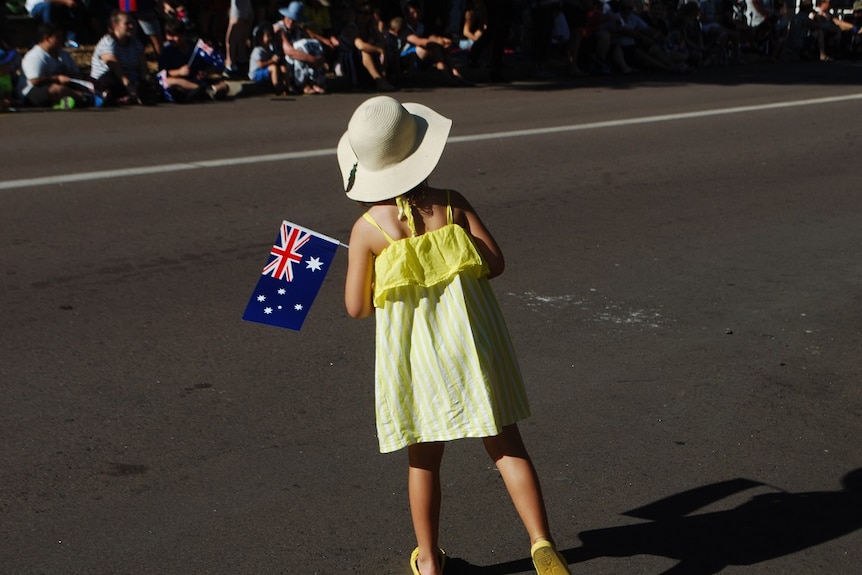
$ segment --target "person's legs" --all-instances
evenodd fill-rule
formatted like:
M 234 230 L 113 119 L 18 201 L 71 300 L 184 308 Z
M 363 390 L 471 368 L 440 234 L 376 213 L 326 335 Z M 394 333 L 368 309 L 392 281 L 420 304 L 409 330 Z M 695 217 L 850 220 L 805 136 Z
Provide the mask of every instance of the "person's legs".
M 483 439 L 486 450 L 494 462 L 503 479 L 507 489 L 519 515 L 533 543 L 540 539 L 550 539 L 549 525 L 538 476 L 521 438 L 519 430 L 515 423 L 504 428 L 499 435 Z
M 445 445 L 444 443 L 420 443 L 408 446 L 409 467 L 408 486 L 411 514 L 419 552 L 417 563 L 421 575 L 438 575 L 440 571 L 438 543 L 441 501 L 440 468 Z
M 247 62 L 248 57 L 246 41 L 250 38 L 252 27 L 253 11 L 251 0 L 231 0 L 228 24 L 225 36 L 225 63 L 227 72 L 236 74 L 240 63 Z
M 48 23 L 55 22 L 53 15 L 53 4 L 49 2 L 40 2 L 33 6 L 32 10 L 30 12 L 30 16 L 34 19 L 39 20 L 44 23 Z
M 155 53 L 160 55 L 163 42 L 162 38 L 161 29 L 158 18 L 154 12 L 148 11 L 137 13 L 137 19 L 138 25 L 146 36 L 148 37 Z
M 564 558 L 558 552 L 551 536 L 548 519 L 538 476 L 521 438 L 519 430 L 516 423 L 503 428 L 502 432 L 496 436 L 484 438 L 485 447 L 500 473 L 518 513 L 529 535 L 531 543 L 531 556 L 538 575 L 566 575 L 570 573 Z
M 365 51 L 360 51 L 361 57 L 361 61 L 363 66 L 372 79 L 377 80 L 381 78 L 381 75 L 377 68 L 377 63 L 375 55 Z

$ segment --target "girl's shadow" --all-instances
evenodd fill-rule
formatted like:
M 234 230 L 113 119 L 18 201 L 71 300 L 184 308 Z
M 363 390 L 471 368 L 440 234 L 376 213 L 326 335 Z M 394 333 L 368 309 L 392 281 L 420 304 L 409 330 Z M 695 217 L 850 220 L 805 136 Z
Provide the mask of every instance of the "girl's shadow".
M 567 561 L 572 564 L 600 557 L 625 557 L 637 555 L 653 555 L 676 559 L 678 563 L 660 575 L 712 575 L 731 565 L 752 565 L 818 545 L 852 532 L 862 527 L 862 468 L 847 473 L 842 480 L 843 490 L 822 492 L 790 493 L 779 490 L 753 497 L 738 507 L 724 511 L 691 514 L 699 509 L 751 488 L 763 486 L 760 482 L 740 478 L 700 487 L 666 498 L 625 513 L 630 516 L 647 519 L 645 523 L 580 532 L 583 546 L 562 551 Z M 533 571 L 529 558 L 488 566 L 477 566 L 454 557 L 446 566 L 447 575 L 509 575 Z

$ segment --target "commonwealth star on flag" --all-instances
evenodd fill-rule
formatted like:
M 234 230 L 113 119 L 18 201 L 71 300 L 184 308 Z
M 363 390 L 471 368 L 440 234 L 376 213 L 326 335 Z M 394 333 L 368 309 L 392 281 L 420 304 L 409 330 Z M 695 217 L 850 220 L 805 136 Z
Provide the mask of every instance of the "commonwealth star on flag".
M 243 315 L 244 320 L 297 330 L 301 327 L 328 271 L 340 242 L 287 221 L 283 221 L 261 276 Z

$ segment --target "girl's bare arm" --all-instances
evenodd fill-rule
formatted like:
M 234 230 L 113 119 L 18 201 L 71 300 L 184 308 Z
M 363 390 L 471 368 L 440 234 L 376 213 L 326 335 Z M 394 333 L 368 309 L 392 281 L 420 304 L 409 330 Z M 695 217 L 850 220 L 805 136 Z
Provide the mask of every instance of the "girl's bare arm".
M 489 265 L 489 278 L 495 277 L 503 273 L 505 266 L 505 260 L 502 252 L 492 234 L 486 227 L 479 216 L 466 199 L 457 192 L 452 192 L 453 207 L 459 208 L 466 221 L 466 228 L 475 241 L 479 250 Z
M 345 304 L 347 312 L 353 318 L 360 319 L 370 316 L 373 312 L 372 294 L 373 266 L 374 257 L 369 240 L 370 231 L 377 231 L 367 222 L 361 218 L 355 223 L 351 234 L 345 288 Z

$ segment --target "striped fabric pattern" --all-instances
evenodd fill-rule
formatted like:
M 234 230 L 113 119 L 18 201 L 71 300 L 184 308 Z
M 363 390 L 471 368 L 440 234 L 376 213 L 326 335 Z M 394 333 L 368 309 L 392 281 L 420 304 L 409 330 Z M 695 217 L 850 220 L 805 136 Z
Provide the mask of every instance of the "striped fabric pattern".
M 122 70 L 132 81 L 138 82 L 141 63 L 140 57 L 144 52 L 144 46 L 135 38 L 130 38 L 128 44 L 122 45 L 112 35 L 105 35 L 100 39 L 95 48 L 91 60 L 91 69 L 90 74 L 93 79 L 99 79 L 109 71 L 109 67 L 102 59 L 102 55 L 111 54 L 117 59 Z
M 376 308 L 376 414 L 379 446 L 382 453 L 394 451 L 415 443 L 498 435 L 503 427 L 529 416 L 529 406 L 519 366 L 503 316 L 488 279 L 464 270 L 433 286 L 406 285 L 395 287 L 386 296 L 383 306 Z M 410 242 L 421 237 L 402 239 L 386 249 L 410 249 Z M 467 233 L 459 226 L 450 224 L 432 233 Z

